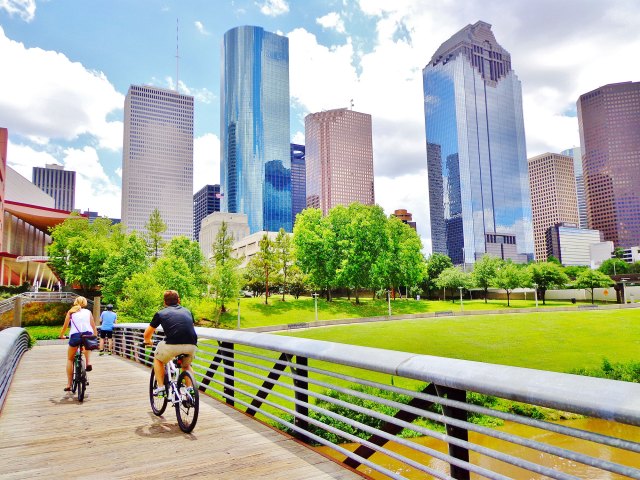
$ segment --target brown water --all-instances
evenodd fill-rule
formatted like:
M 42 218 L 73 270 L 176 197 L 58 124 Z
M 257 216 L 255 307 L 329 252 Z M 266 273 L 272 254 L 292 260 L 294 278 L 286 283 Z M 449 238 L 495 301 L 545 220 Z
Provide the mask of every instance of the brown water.
M 498 429 L 506 432 L 616 463 L 640 469 L 640 454 L 601 445 L 513 423 L 507 423 Z M 595 469 L 578 463 L 473 432 L 469 432 L 470 441 L 474 443 L 570 474 L 582 479 L 603 480 L 629 478 L 608 472 Z M 640 428 L 594 419 L 580 419 L 561 422 L 562 425 L 638 442 L 640 442 Z M 549 477 L 527 471 L 474 452 L 470 452 L 471 463 L 516 479 L 541 479 Z M 394 443 L 384 446 L 387 448 L 421 463 L 435 470 L 449 473 L 449 467 L 447 463 L 419 453 L 412 449 Z M 410 479 L 423 479 L 431 477 L 384 455 L 377 453 L 370 458 L 375 463 L 381 465 Z M 447 446 L 442 442 L 425 436 L 412 441 L 446 454 Z M 358 470 L 375 479 L 389 478 L 362 465 Z M 318 451 L 342 461 L 345 457 L 327 447 L 319 447 Z M 346 444 L 342 446 L 352 451 L 357 448 L 358 444 Z M 472 473 L 471 479 L 485 478 Z

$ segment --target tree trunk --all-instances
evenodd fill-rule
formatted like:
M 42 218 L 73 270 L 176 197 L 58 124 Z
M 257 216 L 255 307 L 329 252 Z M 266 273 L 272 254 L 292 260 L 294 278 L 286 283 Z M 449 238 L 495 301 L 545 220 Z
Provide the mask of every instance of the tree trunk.
M 360 303 L 359 298 L 358 288 L 357 287 L 353 290 L 355 290 L 355 300 L 356 302 L 354 303 L 358 304 Z
M 546 287 L 541 287 L 539 290 L 541 298 L 542 296 L 542 301 L 543 305 L 546 305 L 546 301 L 545 296 L 547 288 Z
M 485 287 L 484 290 L 484 299 L 486 305 L 488 303 L 487 299 L 488 295 L 488 287 Z
M 265 305 L 269 304 L 268 303 L 269 289 L 268 276 L 269 278 L 268 272 L 266 272 L 265 285 Z
M 508 302 L 508 306 L 510 306 L 510 292 L 511 291 L 507 290 L 506 291 Z

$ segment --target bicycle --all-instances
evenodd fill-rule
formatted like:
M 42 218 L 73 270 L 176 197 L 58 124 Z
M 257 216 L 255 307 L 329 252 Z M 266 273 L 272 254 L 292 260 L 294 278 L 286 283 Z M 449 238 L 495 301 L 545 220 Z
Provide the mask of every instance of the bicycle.
M 83 353 L 84 348 L 82 342 L 76 347 L 76 351 L 74 355 L 72 379 L 72 386 L 71 391 L 73 394 L 77 394 L 78 401 L 83 402 L 86 392 L 86 388 L 89 384 L 86 371 L 85 360 Z
M 181 430 L 186 433 L 192 432 L 195 427 L 198 418 L 199 408 L 199 397 L 198 386 L 192 373 L 186 370 L 178 373 L 182 365 L 182 359 L 187 355 L 181 354 L 165 364 L 165 373 L 164 378 L 165 394 L 161 396 L 155 395 L 154 392 L 158 386 L 153 367 L 151 371 L 149 390 L 151 409 L 156 416 L 161 416 L 164 412 L 169 402 L 175 407 L 178 424 Z

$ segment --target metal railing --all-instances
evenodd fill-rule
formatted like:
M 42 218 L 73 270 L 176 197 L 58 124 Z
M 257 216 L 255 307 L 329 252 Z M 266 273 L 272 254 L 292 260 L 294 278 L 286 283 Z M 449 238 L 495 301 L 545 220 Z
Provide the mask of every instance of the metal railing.
M 270 423 L 309 444 L 319 446 L 346 466 L 364 473 L 396 479 L 428 475 L 437 478 L 467 479 L 471 476 L 494 479 L 515 478 L 609 478 L 613 474 L 640 479 L 640 444 L 617 436 L 613 427 L 606 435 L 536 418 L 541 411 L 552 409 L 609 421 L 640 426 L 640 384 L 379 349 L 260 333 L 198 328 L 199 348 L 193 366 L 202 391 L 264 422 Z M 141 343 L 145 324 L 124 324 L 115 326 L 114 335 L 117 354 L 150 365 L 150 354 L 142 349 Z M 636 458 L 628 464 L 619 463 L 613 451 Z M 504 428 L 493 428 L 485 425 L 506 422 Z M 606 450 L 606 454 L 594 453 L 594 446 Z
M 26 330 L 22 328 L 12 327 L 0 331 L 0 412 L 3 406 L 6 396 L 18 363 L 23 354 L 29 347 L 29 336 Z
M 38 302 L 43 303 L 73 303 L 78 296 L 77 294 L 70 292 L 25 292 L 11 297 L 0 302 L 0 314 L 13 310 L 15 306 L 16 301 L 19 297 L 23 304 L 26 303 Z M 87 299 L 88 308 L 93 308 L 93 300 Z

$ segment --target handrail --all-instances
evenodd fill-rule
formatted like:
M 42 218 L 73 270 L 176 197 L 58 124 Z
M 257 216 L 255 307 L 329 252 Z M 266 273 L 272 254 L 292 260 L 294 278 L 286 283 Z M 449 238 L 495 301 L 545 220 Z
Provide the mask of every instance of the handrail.
M 640 385 L 610 380 L 350 345 L 252 332 L 197 328 L 200 346 L 193 365 L 202 391 L 259 419 L 274 424 L 308 443 L 329 447 L 348 467 L 374 470 L 392 478 L 403 478 L 401 471 L 412 470 L 440 478 L 468 479 L 471 472 L 486 478 L 505 478 L 503 462 L 516 468 L 553 478 L 576 478 L 571 473 L 577 463 L 589 471 L 592 477 L 614 473 L 640 479 L 638 465 L 624 465 L 582 453 L 589 449 L 561 447 L 540 440 L 539 429 L 559 435 L 573 437 L 573 441 L 640 453 L 639 443 L 537 419 L 522 413 L 528 409 L 551 408 L 640 427 Z M 114 337 L 118 354 L 149 365 L 150 359 L 139 346 L 146 324 L 120 324 L 115 327 Z M 479 415 L 519 423 L 535 429 L 539 434 L 517 434 L 484 426 L 472 420 Z M 468 403 L 471 393 L 489 395 L 525 404 L 525 408 L 506 410 L 487 404 Z M 398 436 L 403 429 L 445 443 L 449 454 Z M 525 458 L 521 447 L 532 448 L 556 460 L 546 465 Z M 515 446 L 505 450 L 486 447 L 478 442 L 478 435 L 495 438 Z M 433 457 L 449 464 L 450 474 L 431 466 Z M 348 449 L 331 441 L 331 437 L 359 444 L 357 448 Z M 424 427 L 424 419 L 442 426 L 440 431 Z M 394 444 L 415 453 L 409 456 L 396 452 Z M 475 460 L 478 456 L 501 461 L 493 464 Z M 390 458 L 403 466 L 397 471 L 389 466 Z M 328 417 L 338 421 L 328 425 Z
M 13 376 L 17 365 L 24 352 L 29 349 L 29 336 L 25 328 L 11 327 L 0 331 L 0 410 L 1 412 Z
M 14 309 L 16 300 L 17 298 L 24 299 L 24 303 L 40 302 L 53 303 L 51 302 L 66 303 L 73 303 L 74 301 L 79 295 L 72 292 L 25 292 L 0 301 L 0 314 L 1 314 Z M 93 308 L 93 300 L 87 299 L 88 308 Z

